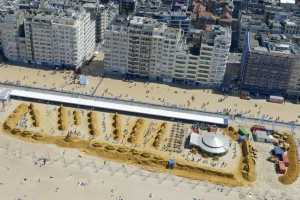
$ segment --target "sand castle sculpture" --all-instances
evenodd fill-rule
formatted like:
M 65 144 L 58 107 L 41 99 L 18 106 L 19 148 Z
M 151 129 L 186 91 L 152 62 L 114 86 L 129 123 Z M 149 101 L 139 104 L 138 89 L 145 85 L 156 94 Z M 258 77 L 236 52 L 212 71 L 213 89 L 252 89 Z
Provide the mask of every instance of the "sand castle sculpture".
M 34 104 L 26 104 L 22 103 L 9 115 L 3 125 L 5 132 L 25 141 L 52 144 L 64 147 L 76 148 L 89 154 L 125 163 L 137 165 L 145 169 L 153 171 L 168 172 L 176 175 L 194 179 L 210 181 L 215 183 L 233 186 L 238 186 L 247 185 L 251 182 L 255 181 L 255 163 L 251 162 L 249 146 L 242 145 L 242 149 L 246 148 L 245 153 L 243 150 L 243 155 L 240 159 L 239 166 L 234 169 L 229 167 L 225 169 L 209 167 L 198 163 L 194 161 L 187 160 L 178 153 L 172 153 L 172 159 L 176 159 L 176 164 L 172 169 L 168 169 L 167 167 L 171 158 L 170 153 L 162 150 L 166 143 L 169 132 L 167 121 L 160 123 L 152 134 L 152 143 L 151 147 L 142 146 L 145 128 L 147 123 L 143 118 L 137 118 L 128 134 L 126 139 L 121 141 L 125 136 L 122 129 L 121 116 L 115 113 L 111 115 L 111 132 L 113 143 L 101 138 L 105 134 L 100 132 L 100 125 L 97 111 L 90 111 L 84 116 L 77 110 L 70 111 L 74 108 L 67 108 L 63 106 L 59 106 L 57 110 L 57 130 L 62 135 L 52 135 L 42 131 L 41 127 L 43 126 L 42 113 Z M 82 127 L 86 116 L 89 131 L 87 139 L 75 134 L 70 129 L 70 124 Z M 30 116 L 34 128 L 28 130 L 19 127 L 20 119 Z M 68 116 L 68 110 L 71 117 Z

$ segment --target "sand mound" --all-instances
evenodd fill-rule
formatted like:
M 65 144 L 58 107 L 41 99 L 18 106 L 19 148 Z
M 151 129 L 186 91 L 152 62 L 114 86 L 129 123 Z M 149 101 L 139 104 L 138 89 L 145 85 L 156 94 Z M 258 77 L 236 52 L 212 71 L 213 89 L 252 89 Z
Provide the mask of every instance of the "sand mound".
M 66 130 L 68 125 L 67 110 L 65 107 L 61 106 L 58 109 L 58 129 L 61 130 Z
M 96 137 L 100 135 L 99 125 L 98 121 L 98 117 L 96 112 L 92 111 L 93 112 L 89 112 L 88 115 L 89 129 L 90 129 L 89 131 L 92 136 Z
M 152 144 L 154 148 L 158 149 L 160 146 L 162 142 L 164 134 L 165 134 L 166 128 L 166 123 L 162 123 L 158 129 L 156 133 L 156 134 L 153 144 Z
M 253 148 L 251 144 L 248 140 L 247 140 L 242 143 L 242 147 L 243 159 L 241 168 L 243 177 L 247 180 L 251 182 L 254 182 L 256 179 L 255 162 L 255 160 L 253 154 Z
M 112 120 L 112 135 L 115 141 L 116 139 L 117 141 L 121 139 L 122 135 L 121 131 L 120 130 L 120 118 L 116 112 L 114 115 L 113 113 Z
M 5 130 L 7 130 L 11 131 L 11 130 L 15 129 L 22 116 L 24 116 L 28 111 L 28 105 L 26 104 L 20 104 L 8 117 L 6 121 L 4 122 L 3 126 Z
M 75 110 L 74 112 L 73 110 L 73 118 L 74 124 L 78 126 L 79 125 L 81 124 L 81 115 L 79 111 Z
M 133 127 L 127 140 L 130 143 L 137 144 L 139 143 L 142 136 L 141 130 L 142 130 L 144 124 L 144 120 L 140 118 L 138 119 L 137 119 Z
M 287 141 L 289 145 L 288 156 L 289 161 L 289 165 L 287 169 L 287 171 L 284 175 L 279 177 L 279 181 L 284 184 L 290 184 L 294 183 L 297 179 L 299 175 L 300 169 L 297 156 L 299 152 L 297 152 L 297 147 L 292 135 L 287 135 Z

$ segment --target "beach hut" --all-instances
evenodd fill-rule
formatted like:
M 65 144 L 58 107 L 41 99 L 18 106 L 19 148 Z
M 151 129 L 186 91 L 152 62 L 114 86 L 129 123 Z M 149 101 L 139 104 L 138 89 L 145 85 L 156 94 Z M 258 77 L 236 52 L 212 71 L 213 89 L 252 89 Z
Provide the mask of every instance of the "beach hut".
M 277 169 L 278 173 L 283 174 L 286 172 L 286 167 L 283 161 L 278 161 L 277 164 Z
M 174 169 L 175 165 L 175 163 L 176 163 L 174 159 L 169 159 L 167 163 L 167 168 L 170 169 Z
M 87 85 L 88 84 L 88 80 L 87 76 L 83 75 L 80 75 L 79 78 L 80 85 Z
M 265 131 L 260 130 L 256 130 L 253 135 L 253 137 L 254 141 L 259 142 L 268 143 L 272 143 L 276 140 L 275 139 L 272 135 L 270 135 Z
M 245 129 L 244 128 L 240 128 L 238 132 L 239 132 L 239 135 L 243 135 L 247 137 L 249 136 L 249 132 Z
M 251 132 L 253 133 L 258 130 L 265 131 L 266 130 L 265 126 L 259 125 L 255 125 L 251 127 Z
M 278 103 L 283 104 L 284 102 L 284 97 L 280 96 L 271 95 L 269 98 L 269 102 L 276 103 Z
M 240 94 L 240 99 L 249 100 L 251 99 L 250 94 L 248 91 L 241 91 Z
M 272 149 L 272 154 L 276 156 L 278 159 L 282 160 L 282 158 L 284 153 L 283 149 L 278 146 L 275 146 L 273 150 Z

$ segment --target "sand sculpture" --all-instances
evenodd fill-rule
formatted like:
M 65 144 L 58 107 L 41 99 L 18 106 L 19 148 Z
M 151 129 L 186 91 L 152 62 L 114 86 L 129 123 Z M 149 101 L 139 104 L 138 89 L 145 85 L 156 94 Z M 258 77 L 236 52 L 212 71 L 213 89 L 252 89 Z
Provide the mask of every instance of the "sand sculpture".
M 159 129 L 157 130 L 155 138 L 153 143 L 153 147 L 155 148 L 159 148 L 161 144 L 163 139 L 163 135 L 165 134 L 166 124 L 167 123 L 162 123 L 159 127 Z
M 78 126 L 79 125 L 81 124 L 81 115 L 79 111 L 75 110 L 74 112 L 73 110 L 73 116 L 74 124 Z
M 114 115 L 113 113 L 112 120 L 112 133 L 114 140 L 117 140 L 121 139 L 122 135 L 120 129 L 120 119 L 117 113 L 115 113 Z
M 298 162 L 297 151 L 297 147 L 292 135 L 288 134 L 286 134 L 286 141 L 289 145 L 288 152 L 289 166 L 285 174 L 279 177 L 279 181 L 284 184 L 290 184 L 294 183 L 297 179 L 299 175 L 300 171 L 300 167 Z
M 93 111 L 92 111 L 88 113 L 88 118 L 90 133 L 92 136 L 96 136 L 100 135 L 100 132 L 98 126 L 99 128 L 97 113 Z
M 140 140 L 141 134 L 141 129 L 144 123 L 143 119 L 139 118 L 135 123 L 134 126 L 133 126 L 129 136 L 127 140 L 129 143 L 138 144 Z
M 58 129 L 64 131 L 62 130 L 66 130 L 68 125 L 67 111 L 65 107 L 61 106 L 58 109 Z
M 176 158 L 176 166 L 170 171 L 166 167 L 170 157 L 169 153 L 156 148 L 146 148 L 139 146 L 140 147 L 129 145 L 139 143 L 142 138 L 143 140 L 141 129 L 145 124 L 143 118 L 138 118 L 134 124 L 128 138 L 129 141 L 125 140 L 125 143 L 111 143 L 98 137 L 100 133 L 97 114 L 95 111 L 88 112 L 87 116 L 90 133 L 94 138 L 84 139 L 76 135 L 72 135 L 70 131 L 65 135 L 53 135 L 43 132 L 28 130 L 24 130 L 17 127 L 19 120 L 29 112 L 31 112 L 31 116 L 38 115 L 39 112 L 34 105 L 20 104 L 3 124 L 6 133 L 9 133 L 15 137 L 26 141 L 50 144 L 55 144 L 62 147 L 75 148 L 92 155 L 99 156 L 120 162 L 137 165 L 147 170 L 163 172 L 169 171 L 172 174 L 193 179 L 210 181 L 215 183 L 228 185 L 229 186 L 239 186 L 246 185 L 251 181 L 253 181 L 252 176 L 254 168 L 246 155 L 248 165 L 250 166 L 248 171 L 246 170 L 249 177 L 243 178 L 242 174 L 240 170 L 226 171 L 219 169 L 202 166 L 192 161 L 188 161 L 178 155 Z M 58 130 L 67 130 L 67 109 L 61 105 L 58 109 L 59 125 Z M 162 145 L 163 141 L 162 139 L 167 127 L 167 123 L 161 123 L 155 133 L 155 139 L 152 146 L 158 146 Z M 113 115 L 114 122 L 116 122 L 113 131 L 119 127 L 118 122 L 119 115 Z M 73 111 L 74 120 L 77 114 Z M 241 162 L 241 168 L 245 164 Z

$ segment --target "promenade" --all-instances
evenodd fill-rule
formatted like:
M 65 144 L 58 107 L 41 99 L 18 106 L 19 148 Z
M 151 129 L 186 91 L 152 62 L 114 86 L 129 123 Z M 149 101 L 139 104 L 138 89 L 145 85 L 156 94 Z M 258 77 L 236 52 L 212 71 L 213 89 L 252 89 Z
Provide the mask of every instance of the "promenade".
M 295 123 L 274 121 L 274 120 L 260 118 L 240 116 L 232 116 L 224 114 L 204 111 L 194 110 L 186 108 L 175 107 L 159 105 L 142 102 L 134 102 L 118 99 L 79 94 L 68 92 L 61 92 L 39 88 L 16 86 L 9 84 L 0 84 L 0 87 L 4 88 L 8 88 L 15 92 L 11 93 L 20 98 L 26 98 L 26 95 L 30 95 L 33 97 L 39 97 L 40 100 L 50 100 L 57 103 L 70 103 L 70 99 L 65 99 L 63 100 L 56 97 L 68 97 L 74 99 L 77 103 L 74 104 L 91 107 L 91 105 L 96 105 L 100 108 L 116 111 L 122 111 L 130 114 L 143 114 L 149 116 L 163 117 L 163 118 L 183 120 L 191 122 L 206 122 L 214 124 L 225 125 L 233 123 L 244 126 L 248 126 L 256 124 L 260 124 L 273 129 L 282 129 L 290 131 L 292 133 L 300 132 L 300 125 Z M 85 103 L 78 103 L 78 99 L 82 99 Z M 51 96 L 45 96 L 44 94 L 47 94 Z

